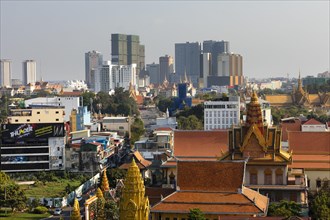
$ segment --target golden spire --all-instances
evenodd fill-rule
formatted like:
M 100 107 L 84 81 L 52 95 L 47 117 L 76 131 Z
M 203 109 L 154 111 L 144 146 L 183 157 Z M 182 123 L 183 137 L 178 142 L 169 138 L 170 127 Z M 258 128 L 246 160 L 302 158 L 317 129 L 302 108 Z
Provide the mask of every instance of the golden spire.
M 76 197 L 74 200 L 73 209 L 72 213 L 70 217 L 70 220 L 81 220 L 80 210 L 79 203 Z
M 110 187 L 109 189 L 109 184 L 106 172 L 106 168 L 103 172 L 101 184 L 101 186 L 100 186 L 102 191 L 105 192 L 105 191 L 109 191 Z
M 261 110 L 261 107 L 258 100 L 258 97 L 255 91 L 253 91 L 251 98 L 251 100 L 249 104 L 247 104 L 247 111 L 246 124 L 247 126 L 251 126 L 254 124 L 259 128 L 262 133 L 263 133 L 263 122 Z
M 147 197 L 145 197 L 145 188 L 141 174 L 139 169 L 133 158 L 131 164 L 127 172 L 126 177 L 124 181 L 124 186 L 120 200 L 120 219 L 133 220 L 149 220 L 149 201 Z

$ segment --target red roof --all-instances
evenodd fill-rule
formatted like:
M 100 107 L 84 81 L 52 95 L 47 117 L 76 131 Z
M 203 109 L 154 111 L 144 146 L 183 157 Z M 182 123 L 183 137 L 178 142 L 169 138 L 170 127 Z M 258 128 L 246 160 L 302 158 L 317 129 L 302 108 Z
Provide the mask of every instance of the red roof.
M 288 132 L 291 131 L 301 131 L 301 121 L 298 119 L 296 119 L 292 122 L 283 122 L 281 123 L 282 137 L 282 141 L 287 141 L 288 139 Z
M 330 150 L 330 132 L 289 132 L 288 134 L 288 138 L 289 150 L 293 150 L 293 154 L 325 154 L 323 155 L 329 154 Z
M 242 188 L 243 179 L 243 175 L 245 163 L 243 162 L 230 162 L 208 161 L 178 161 L 177 170 L 177 186 L 179 186 L 181 190 L 196 190 L 209 191 L 232 192 L 237 192 L 238 188 Z
M 293 163 L 288 167 L 293 168 L 303 168 L 306 170 L 316 170 L 314 169 L 321 170 L 330 170 L 330 155 L 315 155 L 311 154 L 305 155 L 293 154 Z
M 167 127 L 160 127 L 158 128 L 157 128 L 153 131 L 171 131 L 174 129 Z
M 146 187 L 145 190 L 145 196 L 147 196 L 149 200 L 150 205 L 152 206 L 161 201 L 162 197 L 164 198 L 176 191 L 175 190 L 170 188 L 152 187 Z
M 305 125 L 319 125 L 322 124 L 320 125 L 324 124 L 320 122 L 313 118 L 310 119 L 304 123 L 302 124 Z
M 174 155 L 177 157 L 218 157 L 222 155 L 221 152 L 225 152 L 228 151 L 228 131 L 224 130 L 218 131 L 174 131 Z

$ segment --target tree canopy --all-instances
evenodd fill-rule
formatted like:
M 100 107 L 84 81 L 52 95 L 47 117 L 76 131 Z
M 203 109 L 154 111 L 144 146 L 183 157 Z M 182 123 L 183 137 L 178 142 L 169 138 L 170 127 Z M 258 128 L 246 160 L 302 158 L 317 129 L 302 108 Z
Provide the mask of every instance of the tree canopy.
M 188 220 L 205 220 L 205 218 L 204 214 L 201 210 L 197 208 L 192 208 L 194 209 L 190 209 L 190 211 L 188 215 Z
M 25 208 L 26 207 L 27 199 L 24 191 L 20 189 L 20 188 L 15 182 L 11 180 L 9 176 L 3 172 L 0 172 L 0 204 L 3 206 L 7 207 L 11 207 L 12 211 L 16 209 L 21 210 Z
M 268 208 L 268 216 L 290 217 L 293 216 L 300 216 L 301 212 L 301 205 L 293 201 L 289 201 L 283 200 L 278 203 L 271 203 Z

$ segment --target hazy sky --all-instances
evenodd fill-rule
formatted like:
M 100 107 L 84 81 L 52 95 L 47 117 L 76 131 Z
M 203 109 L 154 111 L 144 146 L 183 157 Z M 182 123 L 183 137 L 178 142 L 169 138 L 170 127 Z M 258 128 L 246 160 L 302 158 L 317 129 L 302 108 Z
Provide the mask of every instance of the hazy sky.
M 302 76 L 311 75 L 329 70 L 329 0 L 323 1 L 267 1 L 263 2 L 255 1 L 155 1 L 82 1 L 8 1 L 0 0 L 0 16 L 1 20 L 0 41 L 0 59 L 11 59 L 13 64 L 13 78 L 21 78 L 22 68 L 22 61 L 26 59 L 35 59 L 37 63 L 37 75 L 39 80 L 41 76 L 46 80 L 84 79 L 85 66 L 84 61 L 84 53 L 91 50 L 101 51 L 105 59 L 110 60 L 111 33 L 139 34 L 141 43 L 145 45 L 146 53 L 146 64 L 154 62 L 158 63 L 159 57 L 166 54 L 174 56 L 174 44 L 188 41 L 193 42 L 207 40 L 225 40 L 230 42 L 231 52 L 238 53 L 243 56 L 243 73 L 250 77 L 286 76 L 288 72 L 291 77 L 297 77 L 300 68 Z

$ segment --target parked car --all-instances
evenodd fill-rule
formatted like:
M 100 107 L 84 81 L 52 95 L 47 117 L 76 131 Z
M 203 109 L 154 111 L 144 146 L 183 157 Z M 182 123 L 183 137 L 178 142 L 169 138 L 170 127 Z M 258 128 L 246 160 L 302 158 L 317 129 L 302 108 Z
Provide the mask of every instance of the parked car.
M 55 214 L 53 215 L 60 215 L 62 213 L 62 209 L 60 208 L 56 208 L 53 213 Z

